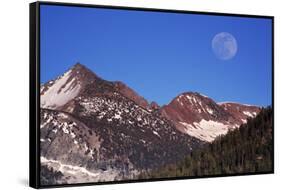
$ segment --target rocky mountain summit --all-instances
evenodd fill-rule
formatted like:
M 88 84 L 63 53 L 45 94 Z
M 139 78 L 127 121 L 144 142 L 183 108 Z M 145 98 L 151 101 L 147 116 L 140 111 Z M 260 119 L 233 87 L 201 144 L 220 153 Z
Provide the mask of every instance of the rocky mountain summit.
M 247 122 L 247 118 L 253 118 L 259 113 L 260 109 L 259 107 L 249 105 L 245 105 L 236 103 L 217 103 L 210 98 L 206 96 L 199 93 L 193 92 L 187 92 L 181 94 L 174 99 L 167 105 L 163 106 L 161 109 L 161 114 L 165 117 L 172 121 L 178 130 L 191 136 L 193 136 L 203 141 L 212 142 L 217 136 L 226 134 L 230 130 L 238 127 L 242 124 Z

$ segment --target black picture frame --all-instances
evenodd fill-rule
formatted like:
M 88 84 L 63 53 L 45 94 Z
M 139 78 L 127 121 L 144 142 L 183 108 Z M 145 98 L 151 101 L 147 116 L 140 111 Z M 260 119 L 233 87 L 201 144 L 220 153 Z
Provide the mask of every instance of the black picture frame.
M 274 150 L 274 17 L 272 16 L 255 15 L 209 12 L 192 11 L 149 8 L 119 6 L 99 5 L 85 4 L 69 3 L 47 2 L 42 2 L 38 2 L 30 3 L 29 8 L 29 36 L 30 42 L 29 57 L 30 61 L 29 100 L 29 121 L 30 125 L 29 132 L 29 185 L 34 188 L 50 188 L 61 187 L 84 186 L 92 185 L 111 184 L 131 183 L 140 182 L 171 180 L 176 180 L 200 178 L 222 177 L 233 176 L 258 175 L 261 174 L 274 174 L 274 151 L 272 153 L 273 162 L 272 165 L 272 171 L 266 172 L 234 174 L 226 175 L 214 175 L 202 176 L 180 177 L 162 178 L 152 179 L 130 180 L 104 182 L 82 183 L 74 184 L 52 185 L 48 185 L 44 186 L 40 185 L 40 6 L 43 5 L 64 6 L 75 7 L 98 8 L 139 11 L 158 12 L 162 12 L 186 14 L 212 15 L 219 16 L 243 17 L 252 18 L 259 18 L 270 19 L 272 23 L 272 57 L 272 99 L 273 121 L 273 129 L 272 133 L 273 149 Z

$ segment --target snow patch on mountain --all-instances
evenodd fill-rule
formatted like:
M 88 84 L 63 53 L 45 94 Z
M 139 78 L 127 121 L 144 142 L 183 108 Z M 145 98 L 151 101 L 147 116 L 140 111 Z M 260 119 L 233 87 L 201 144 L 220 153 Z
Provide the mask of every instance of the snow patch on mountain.
M 71 74 L 71 69 L 64 74 L 64 75 L 60 77 L 55 81 L 49 87 L 40 97 L 41 107 L 46 108 L 55 109 L 65 104 L 77 96 L 80 90 L 80 86 L 79 83 L 75 84 L 75 78 L 72 78 L 70 81 L 69 78 Z
M 200 95 L 206 98 L 210 98 L 209 97 L 201 93 L 199 93 Z
M 213 110 L 207 107 L 207 110 L 209 114 L 213 114 Z
M 60 161 L 49 159 L 46 158 L 41 156 L 40 158 L 41 164 L 45 164 L 48 163 L 48 165 L 56 166 L 56 168 L 59 172 L 60 171 L 65 174 L 68 173 L 72 174 L 76 174 L 76 175 L 80 173 L 80 175 L 82 174 L 94 177 L 96 177 L 100 174 L 91 172 L 83 167 L 75 166 L 61 163 Z
M 252 117 L 252 118 L 256 116 L 256 112 L 250 113 L 252 112 L 244 111 L 243 112 L 244 114 L 250 117 Z
M 257 107 L 254 105 L 246 104 L 235 102 L 229 101 L 225 101 L 223 102 L 217 102 L 218 105 L 231 104 L 236 104 L 250 107 L 254 107 L 252 106 Z
M 229 126 L 222 123 L 210 120 L 208 121 L 203 119 L 199 122 L 194 122 L 193 124 L 189 124 L 184 122 L 178 122 L 181 124 L 185 127 L 184 129 L 186 133 L 203 141 L 212 142 L 217 136 L 221 135 L 225 135 L 228 131 Z
M 153 134 L 154 134 L 160 138 L 160 136 L 158 132 L 154 131 L 153 130 Z

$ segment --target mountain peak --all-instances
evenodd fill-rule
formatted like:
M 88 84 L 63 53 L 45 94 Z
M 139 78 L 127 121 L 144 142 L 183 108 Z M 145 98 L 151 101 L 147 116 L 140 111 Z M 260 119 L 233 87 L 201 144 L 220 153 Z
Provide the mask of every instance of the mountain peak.
M 179 103 L 181 101 L 186 102 L 190 102 L 194 101 L 197 102 L 195 101 L 199 100 L 197 101 L 207 99 L 211 100 L 210 98 L 204 95 L 197 92 L 189 91 L 188 92 L 184 92 L 180 94 L 169 103 L 177 102 Z
M 89 69 L 87 67 L 79 62 L 78 62 L 71 67 L 74 69 Z
M 209 97 L 198 92 L 192 91 L 186 91 L 188 92 L 184 92 L 179 95 L 178 94 L 178 98 L 180 96 L 189 96 L 200 97 L 209 98 Z
M 78 66 L 86 67 L 83 65 L 79 62 L 77 62 L 77 63 L 72 66 L 75 67 L 80 67 Z
M 72 74 L 73 73 L 78 73 L 76 74 L 83 73 L 81 74 L 85 73 L 83 74 L 87 73 L 90 73 L 95 75 L 95 76 L 97 75 L 85 66 L 78 62 L 76 64 L 71 67 Z
M 40 92 L 41 96 L 41 107 L 45 108 L 54 109 L 58 109 L 63 106 L 71 100 L 75 98 L 87 85 L 99 79 L 99 77 L 89 69 L 85 66 L 79 63 L 77 63 L 73 66 L 67 71 L 65 73 L 54 80 L 52 80 L 41 86 Z
M 164 116 L 173 122 L 179 131 L 183 132 L 200 139 L 204 141 L 212 142 L 217 136 L 221 135 L 226 134 L 228 130 L 238 127 L 242 124 L 247 122 L 247 118 L 252 118 L 256 116 L 259 112 L 259 108 L 254 106 L 248 106 L 241 104 L 237 103 L 233 104 L 234 103 L 219 104 L 210 98 L 200 93 L 196 92 L 184 92 L 179 95 L 171 101 L 168 105 L 161 108 L 161 112 L 163 116 Z

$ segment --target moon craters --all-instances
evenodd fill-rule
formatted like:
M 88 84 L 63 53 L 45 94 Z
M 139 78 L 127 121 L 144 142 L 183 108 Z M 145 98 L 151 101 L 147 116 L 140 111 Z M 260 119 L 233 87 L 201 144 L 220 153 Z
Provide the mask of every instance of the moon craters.
M 233 58 L 236 54 L 238 49 L 238 45 L 236 40 L 234 36 L 229 33 L 225 32 L 222 32 L 215 35 L 212 41 L 212 49 L 217 58 L 221 59 L 222 60 L 228 60 Z

